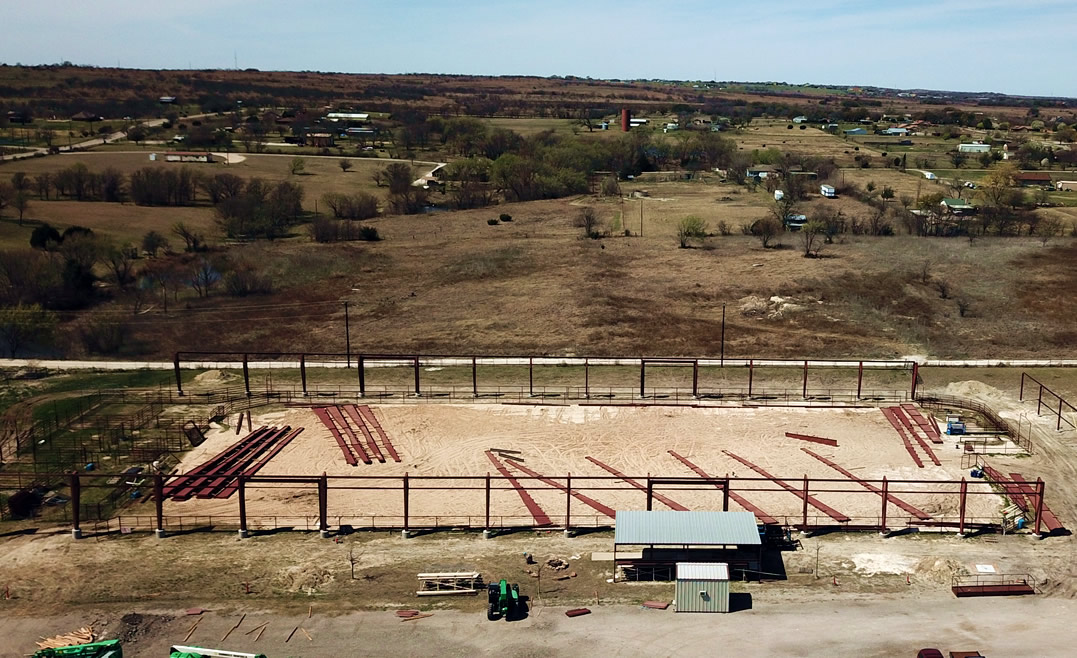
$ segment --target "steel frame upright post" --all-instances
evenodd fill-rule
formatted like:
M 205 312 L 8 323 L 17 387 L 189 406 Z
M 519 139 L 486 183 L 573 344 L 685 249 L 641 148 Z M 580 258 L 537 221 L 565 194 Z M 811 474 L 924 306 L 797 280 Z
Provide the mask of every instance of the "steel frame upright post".
M 357 366 L 359 382 L 360 397 L 365 397 L 365 358 L 363 354 L 359 354 L 357 357 Z
M 306 363 L 305 358 L 305 354 L 300 354 L 300 366 L 302 386 L 303 396 L 308 396 L 307 382 Z
M 247 397 L 251 397 L 250 379 L 249 374 L 248 358 L 248 354 L 244 353 L 242 365 L 244 380 L 246 395 Z
M 888 481 L 885 475 L 883 476 L 882 483 L 882 503 L 881 518 L 879 532 L 884 535 L 887 533 L 887 522 L 888 500 Z
M 959 516 L 959 527 L 958 536 L 964 536 L 965 532 L 965 526 L 967 503 L 967 483 L 966 478 L 962 477 L 960 485 Z
M 182 387 L 182 380 L 180 366 L 180 353 L 176 352 L 174 355 L 174 370 L 177 389 L 178 396 L 183 397 L 184 393 Z

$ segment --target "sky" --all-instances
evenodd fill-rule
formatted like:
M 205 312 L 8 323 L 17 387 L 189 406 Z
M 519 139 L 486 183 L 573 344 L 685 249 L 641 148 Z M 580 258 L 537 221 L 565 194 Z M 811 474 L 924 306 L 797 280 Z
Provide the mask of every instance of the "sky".
M 817 0 L 794 2 L 779 0 L 580 1 L 400 0 L 382 2 L 331 0 L 54 0 L 31 2 L 2 1 L 16 8 L 6 11 L 0 44 L 0 62 L 30 64 L 71 63 L 134 68 L 244 68 L 381 73 L 415 72 L 490 75 L 571 75 L 594 78 L 763 81 L 858 85 L 1077 97 L 1077 82 L 1064 63 L 1077 62 L 1077 0 Z

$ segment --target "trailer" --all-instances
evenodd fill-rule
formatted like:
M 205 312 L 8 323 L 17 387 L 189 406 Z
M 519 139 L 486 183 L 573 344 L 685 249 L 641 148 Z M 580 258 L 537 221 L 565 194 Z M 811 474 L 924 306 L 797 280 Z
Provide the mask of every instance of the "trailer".
M 836 190 L 833 186 L 824 184 L 820 186 L 820 193 L 823 197 L 830 198 L 837 198 Z

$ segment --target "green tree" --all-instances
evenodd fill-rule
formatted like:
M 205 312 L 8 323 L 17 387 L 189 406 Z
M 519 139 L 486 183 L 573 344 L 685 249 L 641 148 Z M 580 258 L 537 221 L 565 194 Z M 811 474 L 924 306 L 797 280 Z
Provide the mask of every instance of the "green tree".
M 352 161 L 343 157 L 342 159 L 338 161 L 338 165 L 343 173 L 345 173 L 352 169 L 353 165 Z
M 301 157 L 296 157 L 291 160 L 290 167 L 290 171 L 292 175 L 299 175 L 305 172 L 305 168 L 306 164 L 304 159 Z
M 804 252 L 804 257 L 809 258 L 814 258 L 818 256 L 825 242 L 827 227 L 825 222 L 813 218 L 802 226 L 800 233 Z
M 160 233 L 152 229 L 144 235 L 141 242 L 142 249 L 152 257 L 157 257 L 157 252 L 168 247 L 168 240 Z
M 56 325 L 56 319 L 53 313 L 44 309 L 38 304 L 19 304 L 11 307 L 0 308 L 0 339 L 4 340 L 10 357 L 15 358 L 19 350 L 31 341 L 42 347 L 50 344 Z
M 881 198 L 888 201 L 894 198 L 896 192 L 889 186 L 884 186 L 884 187 L 881 193 Z

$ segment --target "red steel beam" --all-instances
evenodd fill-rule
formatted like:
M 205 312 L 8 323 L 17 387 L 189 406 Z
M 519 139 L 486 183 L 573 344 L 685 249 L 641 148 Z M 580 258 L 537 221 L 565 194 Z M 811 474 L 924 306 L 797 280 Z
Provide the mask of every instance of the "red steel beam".
M 638 489 L 646 491 L 647 487 L 641 483 L 630 478 L 621 472 L 606 464 L 590 456 L 585 456 L 587 460 L 614 475 L 620 478 L 625 482 Z M 689 511 L 688 508 L 661 494 L 652 491 L 652 497 L 663 503 L 675 511 Z
M 209 462 L 204 463 L 193 469 L 191 476 L 175 489 L 171 495 L 174 501 L 182 501 L 202 493 L 209 481 L 223 471 L 227 471 L 242 460 L 249 451 L 256 449 L 264 443 L 273 439 L 279 431 L 274 426 L 255 436 L 248 436 L 232 445 L 223 453 Z
M 371 454 L 381 463 L 385 463 L 385 458 L 382 453 L 358 411 L 355 405 L 347 405 L 342 408 L 351 420 L 360 430 L 364 436 L 370 449 Z
M 890 409 L 896 418 L 901 422 L 912 437 L 920 446 L 936 466 L 941 466 L 940 462 L 927 443 L 920 435 L 910 419 L 906 415 L 905 411 L 900 407 L 891 407 Z M 926 430 L 919 428 L 921 432 L 930 439 L 930 436 Z
M 269 427 L 263 426 L 257 430 L 249 434 L 238 442 L 230 445 L 224 450 L 213 457 L 192 469 L 189 473 L 177 476 L 175 480 L 164 487 L 163 492 L 164 497 L 170 497 L 172 494 L 185 486 L 197 476 L 206 472 L 224 460 L 243 442 L 267 431 Z
M 499 472 L 510 484 L 517 492 L 525 506 L 532 515 L 537 525 L 542 526 L 552 525 L 551 519 L 537 503 L 527 492 L 521 484 L 491 451 L 487 450 L 485 454 Z
M 1033 496 L 1037 495 L 1036 488 L 1019 473 L 1011 473 L 1010 475 L 1021 492 L 1027 496 L 1031 502 Z M 1043 503 L 1042 508 L 1042 521 L 1046 526 L 1049 533 L 1063 528 L 1062 524 L 1047 506 Z
M 291 429 L 288 425 L 273 431 L 255 444 L 250 445 L 234 459 L 230 465 L 223 472 L 219 472 L 195 491 L 195 498 L 210 498 L 214 492 L 229 482 L 246 467 L 270 448 L 278 440 L 287 434 Z
M 823 512 L 836 521 L 843 523 L 848 523 L 851 519 L 834 509 L 819 501 L 814 497 L 804 492 L 793 487 L 786 482 L 775 477 L 760 467 L 737 455 L 728 451 L 724 450 L 722 452 L 732 458 L 762 475 L 792 493 L 817 509 Z
M 992 480 L 999 484 L 1010 499 L 1016 505 L 1024 512 L 1028 513 L 1031 508 L 1026 505 L 1023 495 L 1024 490 L 1000 472 L 984 463 L 983 468 L 984 473 Z
M 395 462 L 400 462 L 401 459 L 389 438 L 378 421 L 372 409 L 366 405 L 358 406 L 359 410 L 366 422 L 374 429 L 389 455 Z
M 330 431 L 341 450 L 347 463 L 352 466 L 357 466 L 357 461 L 354 455 L 340 434 L 325 408 L 315 407 L 312 410 L 326 428 Z
M 345 432 L 350 440 L 351 447 L 361 461 L 365 464 L 371 464 L 372 460 L 364 448 L 344 416 L 339 407 L 335 406 L 325 407 L 327 412 L 337 426 Z
M 778 521 L 764 512 L 759 508 L 740 495 L 731 490 L 727 490 L 728 496 L 746 510 L 752 512 L 764 525 L 777 525 Z M 701 477 L 709 479 L 715 479 L 689 460 L 672 450 L 667 450 L 669 454 L 681 462 L 691 470 Z M 715 483 L 715 487 L 721 489 L 725 489 L 724 485 Z
M 924 466 L 920 457 L 916 452 L 905 431 L 901 424 L 897 419 L 892 410 L 884 407 L 881 410 L 884 415 L 901 437 L 908 452 L 918 467 L 923 468 Z
M 921 413 L 914 404 L 905 403 L 901 405 L 902 409 L 906 412 L 912 421 L 923 430 L 930 440 L 934 443 L 939 444 L 944 443 L 936 425 L 934 425 L 925 417 Z
M 297 436 L 304 431 L 304 427 L 299 427 L 278 441 L 266 455 L 258 462 L 244 471 L 241 475 L 245 477 L 256 474 L 265 465 Z M 232 496 L 238 488 L 238 478 L 234 478 L 231 482 L 212 497 L 222 499 Z
M 615 519 L 616 514 L 615 510 L 577 491 L 568 489 L 568 487 L 538 473 L 509 458 L 504 459 L 509 465 L 542 482 L 550 486 L 570 494 L 577 499 L 601 513 Z
M 856 482 L 865 488 L 881 496 L 885 495 L 881 489 L 864 481 L 832 461 L 806 448 L 801 448 L 801 450 L 846 476 L 851 480 Z M 919 509 L 899 499 L 888 492 L 885 496 L 887 501 L 894 504 L 921 520 L 931 520 L 932 517 Z
M 817 443 L 834 447 L 838 447 L 838 443 L 836 440 L 808 435 L 786 432 L 785 437 Z

